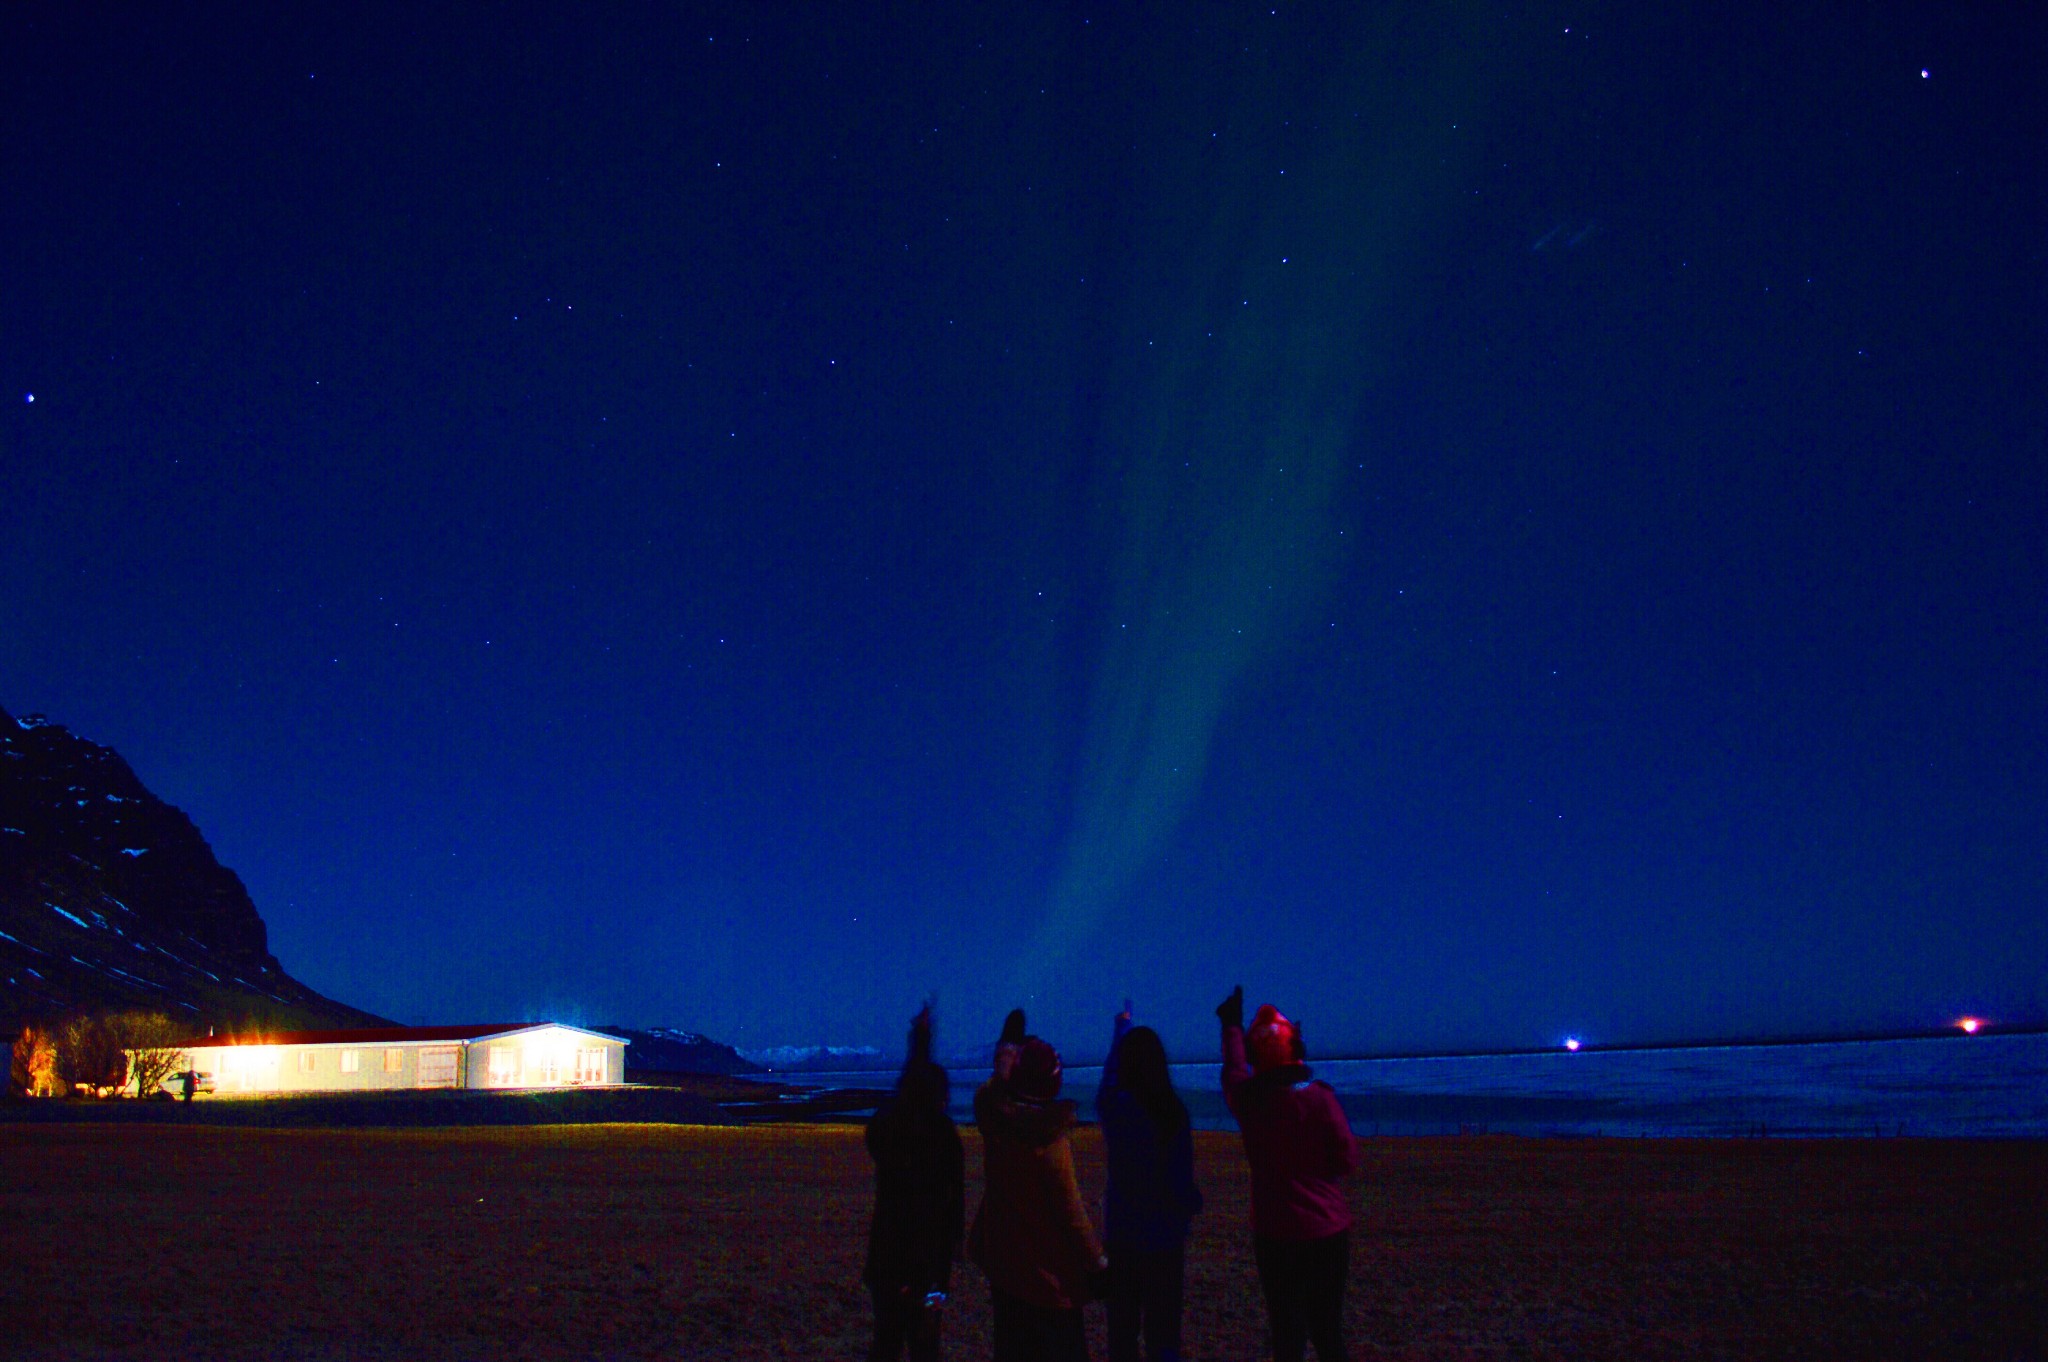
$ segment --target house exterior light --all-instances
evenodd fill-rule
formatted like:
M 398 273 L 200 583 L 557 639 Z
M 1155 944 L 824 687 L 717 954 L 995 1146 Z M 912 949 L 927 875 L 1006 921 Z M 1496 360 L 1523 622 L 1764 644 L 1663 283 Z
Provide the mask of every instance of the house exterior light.
M 444 1027 L 395 1027 L 268 1034 L 254 1037 L 211 1036 L 185 1043 L 189 1066 L 211 1082 L 200 1087 L 220 1095 L 279 1093 L 381 1091 L 404 1089 L 523 1089 L 617 1085 L 623 1082 L 625 1039 L 555 1022 Z

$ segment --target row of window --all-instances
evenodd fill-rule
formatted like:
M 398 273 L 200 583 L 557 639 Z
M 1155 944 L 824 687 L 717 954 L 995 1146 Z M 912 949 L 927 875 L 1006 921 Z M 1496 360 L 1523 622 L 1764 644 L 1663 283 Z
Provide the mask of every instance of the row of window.
M 388 1048 L 383 1051 L 383 1071 L 387 1073 L 400 1073 L 403 1069 L 404 1050 L 400 1048 Z M 357 1050 L 345 1050 L 340 1052 L 340 1071 L 345 1074 L 359 1072 L 362 1051 Z M 297 1067 L 299 1072 L 309 1074 L 317 1071 L 319 1051 L 303 1050 L 297 1054 Z
M 509 1085 L 520 1080 L 521 1052 L 516 1046 L 489 1046 L 488 1074 L 492 1084 Z M 603 1083 L 607 1077 L 606 1050 L 601 1047 L 577 1049 L 574 1053 L 574 1083 Z M 561 1082 L 564 1056 L 560 1052 L 544 1051 L 534 1057 L 537 1082 L 550 1084 Z M 339 1051 L 339 1071 L 344 1074 L 360 1073 L 362 1051 L 351 1049 Z M 403 1071 L 405 1051 L 401 1048 L 383 1049 L 383 1072 L 395 1074 Z M 300 1050 L 296 1057 L 297 1070 L 302 1074 L 313 1074 L 319 1070 L 319 1050 Z
M 488 1069 L 489 1080 L 496 1085 L 508 1085 L 518 1081 L 520 1070 L 520 1052 L 515 1046 L 490 1046 Z M 600 1083 L 606 1081 L 606 1051 L 601 1047 L 578 1049 L 574 1056 L 574 1081 L 578 1083 Z M 533 1068 L 538 1082 L 548 1084 L 561 1082 L 563 1057 L 559 1051 L 543 1051 L 534 1056 Z

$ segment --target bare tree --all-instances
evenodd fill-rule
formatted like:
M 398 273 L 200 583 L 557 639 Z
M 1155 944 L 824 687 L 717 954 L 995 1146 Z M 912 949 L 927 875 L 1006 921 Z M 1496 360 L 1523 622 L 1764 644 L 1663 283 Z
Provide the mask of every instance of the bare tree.
M 188 1062 L 185 1047 L 190 1029 L 165 1014 L 152 1012 L 128 1012 L 112 1018 L 109 1024 L 127 1053 L 127 1078 L 135 1084 L 137 1096 L 146 1098 L 156 1092 L 160 1084 Z
M 67 1018 L 56 1028 L 56 1075 L 71 1086 L 97 1090 L 122 1087 L 126 1080 L 126 1059 L 122 1052 L 124 1047 L 107 1018 L 92 1013 Z

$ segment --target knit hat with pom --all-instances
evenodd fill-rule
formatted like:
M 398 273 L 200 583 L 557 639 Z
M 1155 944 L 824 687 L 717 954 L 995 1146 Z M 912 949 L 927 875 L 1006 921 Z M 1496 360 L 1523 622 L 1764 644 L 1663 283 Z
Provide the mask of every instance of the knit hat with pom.
M 1249 1058 L 1254 1070 L 1264 1070 L 1299 1062 L 1304 1056 L 1298 1027 L 1271 1004 L 1265 1004 L 1259 1008 L 1246 1035 L 1246 1044 Z

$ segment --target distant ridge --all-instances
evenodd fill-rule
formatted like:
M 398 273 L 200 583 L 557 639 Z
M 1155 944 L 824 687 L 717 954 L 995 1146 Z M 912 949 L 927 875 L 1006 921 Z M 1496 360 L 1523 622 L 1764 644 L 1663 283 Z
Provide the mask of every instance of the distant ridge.
M 1819 1033 L 1761 1037 L 1710 1038 L 1632 1042 L 1582 1042 L 1575 1053 L 1583 1054 L 1867 1043 L 1933 1039 L 1970 1040 L 2002 1035 L 2048 1034 L 2048 1023 L 2036 1022 L 2000 1024 L 1986 1021 L 1973 1033 L 1965 1033 L 1956 1025 L 1897 1029 L 1856 1033 Z M 1563 1044 L 1537 1046 L 1311 1055 L 1311 1062 L 1356 1062 L 1391 1060 L 1460 1059 L 1560 1054 L 1568 1052 Z
M 746 1050 L 741 1053 L 761 1070 L 782 1073 L 826 1073 L 888 1070 L 900 1066 L 900 1056 L 893 1059 L 880 1050 L 867 1046 L 810 1045 L 806 1046 L 785 1046 Z
M 605 1024 L 591 1029 L 628 1040 L 626 1066 L 628 1078 L 643 1072 L 682 1074 L 739 1075 L 760 1072 L 759 1068 L 730 1046 L 693 1032 L 664 1027 L 637 1029 Z
M 0 1031 L 73 1012 L 136 1009 L 161 1011 L 192 1024 L 307 1029 L 388 1024 L 384 1019 L 325 997 L 291 977 L 267 949 L 267 928 L 237 875 L 220 864 L 188 817 L 147 790 L 121 756 L 38 716 L 15 717 L 0 709 Z

